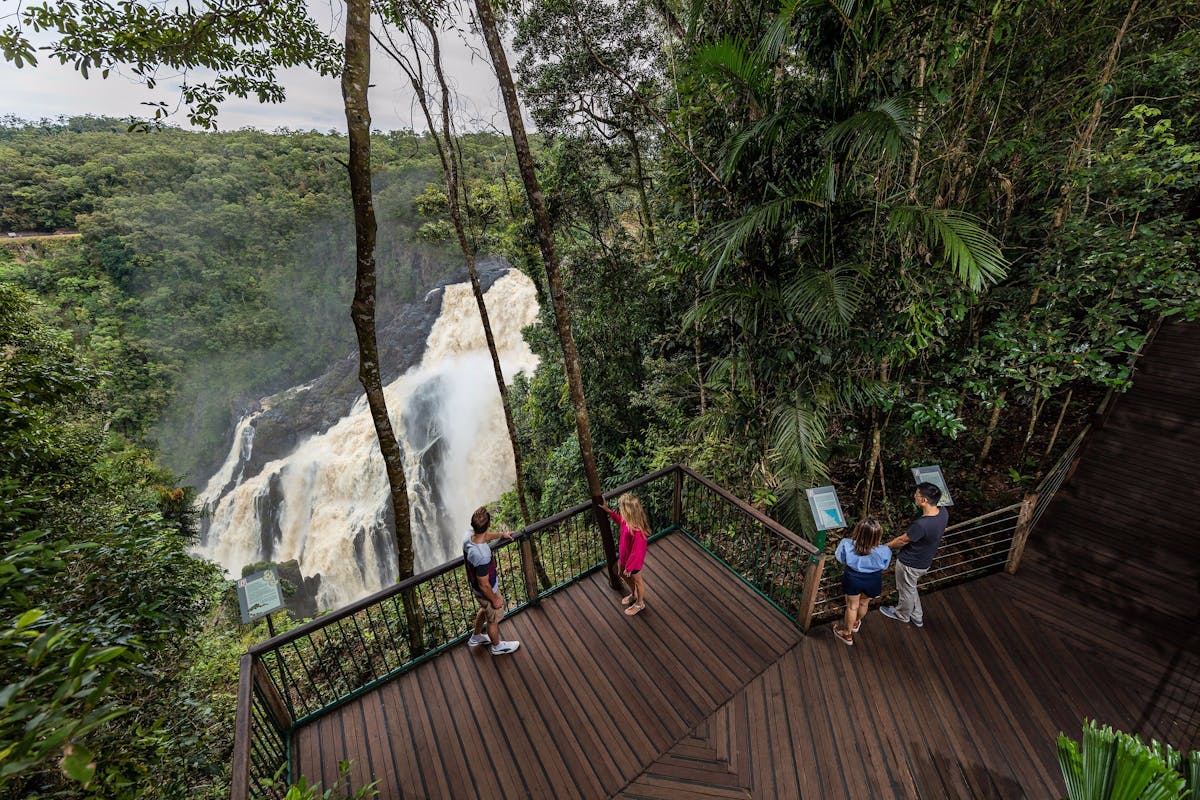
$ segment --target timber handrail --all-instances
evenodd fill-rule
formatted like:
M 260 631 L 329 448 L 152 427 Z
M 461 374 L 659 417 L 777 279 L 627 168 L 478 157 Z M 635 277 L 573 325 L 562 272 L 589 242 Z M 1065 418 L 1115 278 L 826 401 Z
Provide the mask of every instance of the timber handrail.
M 292 731 L 461 641 L 468 633 L 477 606 L 465 581 L 456 574 L 464 560 L 460 557 L 401 581 L 248 648 L 241 662 L 232 775 L 233 799 L 283 798 L 284 786 L 275 777 L 288 768 Z M 677 463 L 602 493 L 606 501 L 636 489 L 660 536 L 677 529 L 711 551 L 727 567 L 784 614 L 805 628 L 810 622 L 824 560 L 819 548 L 695 471 Z M 501 541 L 492 546 L 502 561 L 501 591 L 519 609 L 604 566 L 606 560 L 591 502 L 584 502 L 514 532 L 514 542 Z
M 592 509 L 591 501 L 578 504 L 556 514 L 530 524 L 515 534 L 515 538 L 527 537 L 542 530 L 552 527 L 570 518 Z M 601 495 L 607 501 L 624 493 L 645 485 L 659 478 L 673 474 L 681 465 L 672 465 L 634 480 L 616 488 L 605 492 Z
M 453 560 L 384 588 L 337 610 L 328 612 L 292 629 L 249 647 L 247 652 L 254 655 L 276 649 L 283 645 L 301 638 L 314 631 L 328 626 L 401 593 L 461 567 L 463 560 L 461 556 Z M 509 544 L 505 541 L 498 549 Z
M 1068 476 L 1073 463 L 1092 428 L 1086 426 L 1062 452 L 1040 482 L 1020 501 L 948 526 L 932 566 L 919 581 L 919 587 L 925 588 L 954 583 L 1002 570 L 1011 574 L 1017 571 L 1029 535 Z M 845 603 L 840 590 L 842 565 L 829 558 L 817 594 L 813 616 L 816 621 L 827 621 L 840 615 Z M 883 598 L 893 590 L 893 572 L 885 571 Z M 827 547 L 835 547 L 840 536 L 827 542 Z
M 944 533 L 949 533 L 972 526 L 976 526 L 983 521 L 1006 513 L 1010 513 L 1017 510 L 1023 505 L 1022 501 L 984 514 L 947 527 Z
M 811 542 L 798 535 L 730 493 L 718 485 L 691 470 L 685 466 L 679 465 L 679 469 L 686 475 L 700 483 L 731 504 L 737 507 L 752 518 L 783 538 L 807 551 L 812 556 L 818 556 L 821 551 Z

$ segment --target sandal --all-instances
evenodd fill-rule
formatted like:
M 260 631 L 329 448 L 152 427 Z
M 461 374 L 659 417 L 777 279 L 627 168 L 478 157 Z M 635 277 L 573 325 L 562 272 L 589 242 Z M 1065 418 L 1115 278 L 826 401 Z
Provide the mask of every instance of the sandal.
M 853 646 L 853 634 L 836 625 L 833 628 L 833 632 L 835 636 L 839 640 L 846 645 Z
M 631 604 L 634 599 L 634 595 L 631 594 L 626 596 L 620 601 L 622 606 L 627 606 Z
M 628 616 L 632 616 L 635 615 L 645 608 L 645 603 L 644 602 L 638 603 L 632 605 L 623 612 Z
M 850 631 L 855 634 L 859 632 L 862 624 L 862 620 L 858 621 Z

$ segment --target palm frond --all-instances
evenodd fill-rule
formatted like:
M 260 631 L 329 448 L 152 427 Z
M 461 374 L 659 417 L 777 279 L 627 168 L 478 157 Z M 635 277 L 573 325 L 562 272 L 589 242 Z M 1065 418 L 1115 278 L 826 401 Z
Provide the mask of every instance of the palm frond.
M 893 160 L 897 160 L 914 137 L 914 126 L 911 110 L 905 102 L 898 98 L 887 98 L 869 109 L 862 111 L 831 127 L 821 138 L 822 144 L 834 150 L 843 151 L 856 158 L 869 157 L 875 154 Z
M 765 153 L 775 146 L 795 120 L 794 112 L 790 111 L 770 114 L 755 122 L 734 136 L 730 141 L 728 152 L 722 165 L 721 180 L 729 181 L 741 164 L 744 154 L 748 152 L 752 155 Z
M 832 158 L 826 158 L 819 169 L 806 178 L 795 182 L 791 188 L 794 195 L 808 203 L 822 208 L 836 201 L 837 197 L 837 172 Z
M 826 445 L 826 421 L 823 409 L 815 403 L 797 398 L 786 402 L 776 407 L 772 415 L 770 434 L 773 453 L 777 461 L 777 467 L 789 489 L 796 491 L 828 480 L 828 470 L 821 457 Z
M 685 313 L 682 321 L 686 328 L 701 322 L 723 319 L 732 319 L 752 334 L 757 335 L 759 331 L 759 321 L 775 316 L 780 304 L 780 295 L 776 289 L 756 284 L 744 284 L 737 286 L 713 291 Z
M 777 229 L 783 220 L 790 215 L 797 204 L 797 199 L 790 197 L 783 197 L 760 205 L 739 217 L 714 227 L 709 238 L 711 244 L 720 248 L 720 252 L 706 273 L 705 279 L 709 288 L 715 286 L 724 267 L 733 256 L 741 251 L 750 239 L 763 232 Z
M 786 285 L 783 291 L 783 298 L 787 306 L 805 326 L 825 335 L 847 330 L 862 301 L 865 292 L 861 273 L 855 268 L 843 266 L 827 270 L 807 270 L 802 272 Z
M 731 37 L 726 37 L 698 49 L 692 58 L 700 71 L 715 77 L 728 79 L 741 88 L 750 92 L 760 105 L 764 97 L 768 94 L 773 72 L 770 65 L 761 61 L 756 52 L 748 47 L 744 41 Z
M 792 32 L 792 21 L 800 0 L 783 0 L 775 18 L 755 49 L 756 56 L 762 63 L 773 64 L 777 61 L 786 43 Z
M 938 209 L 915 206 L 896 206 L 890 210 L 889 223 L 893 231 L 901 231 L 920 236 L 931 250 L 941 249 L 943 261 L 949 265 L 962 283 L 971 289 L 977 291 L 1005 276 L 1008 263 L 1003 254 L 997 239 L 984 230 L 978 218 L 964 212 L 950 209 Z

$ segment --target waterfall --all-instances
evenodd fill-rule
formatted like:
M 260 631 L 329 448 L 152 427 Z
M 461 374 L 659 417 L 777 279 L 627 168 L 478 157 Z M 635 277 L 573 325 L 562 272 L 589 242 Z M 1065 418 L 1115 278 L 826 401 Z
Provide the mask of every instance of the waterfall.
M 238 423 L 229 455 L 198 497 L 208 513 L 197 552 L 237 575 L 248 562 L 298 560 L 303 576 L 322 575 L 318 604 L 324 609 L 344 605 L 395 580 L 395 549 L 390 531 L 391 509 L 386 475 L 365 397 L 358 398 L 349 413 L 323 432 L 305 438 L 286 456 L 265 464 L 255 475 L 244 475 L 241 466 L 250 458 L 256 417 L 271 406 L 272 397 Z M 441 312 L 429 333 L 420 363 L 383 388 L 393 424 L 404 450 L 416 569 L 419 573 L 457 555 L 473 509 L 498 498 L 516 482 L 512 452 L 476 302 L 468 282 L 444 286 Z M 539 361 L 521 337 L 521 330 L 537 320 L 536 290 L 527 276 L 513 269 L 490 286 L 485 298 L 506 383 L 518 372 L 532 373 Z

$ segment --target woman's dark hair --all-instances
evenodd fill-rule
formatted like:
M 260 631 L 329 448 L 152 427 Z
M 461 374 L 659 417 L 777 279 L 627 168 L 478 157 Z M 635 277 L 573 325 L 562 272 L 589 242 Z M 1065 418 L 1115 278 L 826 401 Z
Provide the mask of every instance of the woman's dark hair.
M 869 555 L 873 549 L 881 544 L 883 533 L 883 526 L 877 518 L 870 516 L 858 521 L 852 533 L 855 552 L 861 556 Z

